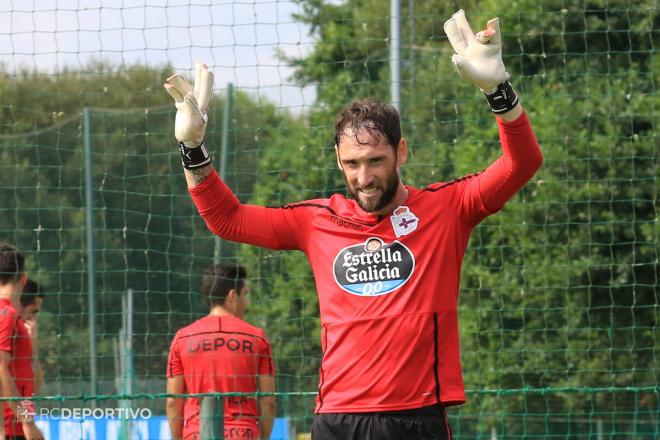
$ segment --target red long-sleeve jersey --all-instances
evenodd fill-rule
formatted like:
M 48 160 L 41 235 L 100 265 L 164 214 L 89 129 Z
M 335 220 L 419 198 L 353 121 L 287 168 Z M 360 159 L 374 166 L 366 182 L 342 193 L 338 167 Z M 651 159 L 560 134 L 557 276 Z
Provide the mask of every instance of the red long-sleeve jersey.
M 497 118 L 503 155 L 482 172 L 444 183 L 436 183 L 423 188 L 407 187 L 408 199 L 386 217 L 365 213 L 355 202 L 340 195 L 290 204 L 278 209 L 241 204 L 215 172 L 190 192 L 197 207 L 212 232 L 226 239 L 276 249 L 299 249 L 306 253 L 314 274 L 320 306 L 323 352 L 316 412 L 324 413 L 404 410 L 440 403 L 446 406 L 464 403 L 465 395 L 460 362 L 457 310 L 461 265 L 471 231 L 485 217 L 499 210 L 534 174 L 542 162 L 541 151 L 525 114 L 510 123 Z

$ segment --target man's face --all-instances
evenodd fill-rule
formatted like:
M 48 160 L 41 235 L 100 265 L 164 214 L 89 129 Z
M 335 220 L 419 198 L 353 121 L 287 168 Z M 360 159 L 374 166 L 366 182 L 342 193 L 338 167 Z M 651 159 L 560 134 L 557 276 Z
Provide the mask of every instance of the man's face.
M 26 321 L 30 319 L 36 319 L 37 315 L 39 312 L 43 303 L 43 298 L 39 297 L 36 297 L 34 302 L 28 305 L 21 308 L 20 316 Z
M 372 134 L 369 130 L 361 129 L 356 138 L 350 127 L 340 139 L 340 143 L 336 149 L 338 163 L 344 174 L 348 192 L 365 212 L 384 214 L 393 208 L 390 204 L 395 197 L 400 181 L 397 167 L 401 164 L 401 159 L 394 148 L 390 145 L 384 135 Z

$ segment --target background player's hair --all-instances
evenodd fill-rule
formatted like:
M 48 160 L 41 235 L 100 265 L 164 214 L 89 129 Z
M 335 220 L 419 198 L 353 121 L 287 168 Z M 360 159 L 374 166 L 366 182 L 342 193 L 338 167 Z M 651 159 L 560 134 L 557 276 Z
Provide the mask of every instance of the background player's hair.
M 41 286 L 36 282 L 29 278 L 23 289 L 20 300 L 22 306 L 25 307 L 34 304 L 37 298 L 43 298 L 44 294 L 41 290 Z
M 24 271 L 24 257 L 22 253 L 20 253 L 14 245 L 7 243 L 0 243 L 0 284 L 4 285 L 19 278 Z
M 209 306 L 219 305 L 223 305 L 230 290 L 235 289 L 237 293 L 245 286 L 245 279 L 247 275 L 246 269 L 242 265 L 224 264 L 217 264 L 207 268 L 203 276 L 201 290 Z
M 366 99 L 360 99 L 343 108 L 337 117 L 335 123 L 335 145 L 338 146 L 347 129 L 351 128 L 356 141 L 361 144 L 366 144 L 370 141 L 367 139 L 361 140 L 359 136 L 359 130 L 364 129 L 368 130 L 370 134 L 378 139 L 380 135 L 384 135 L 392 147 L 396 148 L 401 138 L 400 119 L 399 113 L 393 106 L 373 100 L 364 98 Z

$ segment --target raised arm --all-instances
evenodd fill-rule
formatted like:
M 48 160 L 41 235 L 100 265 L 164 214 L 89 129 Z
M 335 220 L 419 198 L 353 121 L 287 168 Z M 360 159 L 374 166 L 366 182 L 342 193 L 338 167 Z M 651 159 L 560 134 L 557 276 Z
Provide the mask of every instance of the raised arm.
M 229 240 L 274 249 L 300 249 L 304 251 L 307 226 L 306 215 L 309 208 L 298 205 L 290 205 L 285 208 L 269 208 L 261 206 L 242 204 L 225 183 L 221 180 L 216 172 L 212 170 L 209 176 L 201 184 L 189 189 L 190 193 L 197 208 L 210 230 L 215 234 Z
M 168 78 L 163 86 L 174 99 L 177 110 L 175 124 L 175 136 L 179 143 L 182 163 L 188 187 L 194 202 L 210 230 L 215 234 L 229 240 L 276 249 L 304 249 L 303 239 L 306 222 L 304 208 L 292 209 L 269 208 L 241 204 L 229 187 L 221 180 L 211 165 L 211 158 L 204 143 L 204 138 L 213 86 L 213 75 L 205 64 L 197 62 L 194 87 L 189 84 L 181 75 L 174 75 Z
M 510 122 L 503 119 L 498 118 L 498 124 L 501 146 L 504 153 L 485 170 L 476 180 L 478 184 L 477 190 L 486 209 L 493 212 L 502 208 L 507 201 L 531 179 L 542 164 L 543 157 L 538 143 L 527 118 L 526 114 L 522 113 L 518 118 Z
M 509 81 L 509 77 L 502 60 L 502 44 L 498 18 L 489 19 L 486 29 L 474 34 L 462 10 L 458 10 L 444 25 L 444 29 L 455 53 L 451 58 L 455 68 L 459 74 L 479 87 L 484 94 L 497 120 L 503 153 L 498 159 L 476 178 L 467 183 L 463 196 L 463 204 L 469 213 L 479 212 L 484 215 L 497 211 L 527 182 L 531 179 L 542 163 L 543 157 L 538 143 L 517 96 Z M 477 214 L 474 219 L 482 217 Z

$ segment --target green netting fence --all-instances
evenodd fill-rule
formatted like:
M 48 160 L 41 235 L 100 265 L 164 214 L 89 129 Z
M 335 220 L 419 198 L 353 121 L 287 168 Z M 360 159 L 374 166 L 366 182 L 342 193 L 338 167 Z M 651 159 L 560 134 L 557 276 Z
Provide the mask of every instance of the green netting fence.
M 243 202 L 273 205 L 342 192 L 345 182 L 336 167 L 332 142 L 333 116 L 347 103 L 363 95 L 389 100 L 389 1 L 236 1 L 88 2 L 51 1 L 46 4 L 1 4 L 0 61 L 0 240 L 15 243 L 28 257 L 29 274 L 45 287 L 46 301 L 40 318 L 39 344 L 46 382 L 36 405 L 48 408 L 133 405 L 164 415 L 165 367 L 169 345 L 176 330 L 206 313 L 199 289 L 202 271 L 215 260 L 239 261 L 248 267 L 253 299 L 245 319 L 265 329 L 272 342 L 278 373 L 278 416 L 289 419 L 299 435 L 309 432 L 320 363 L 320 329 L 314 283 L 304 255 L 216 242 L 190 203 L 173 136 L 174 109 L 161 84 L 172 71 L 187 72 L 195 59 L 205 59 L 217 75 L 207 140 L 219 167 L 228 83 L 235 83 L 228 128 L 224 177 Z M 489 218 L 474 231 L 463 267 L 460 306 L 461 342 L 468 404 L 448 410 L 456 439 L 651 439 L 660 436 L 658 154 L 660 114 L 660 10 L 654 0 L 461 2 L 402 1 L 401 106 L 404 133 L 413 155 L 403 172 L 404 182 L 420 186 L 484 169 L 499 153 L 496 127 L 479 91 L 453 73 L 442 23 L 461 6 L 475 27 L 498 14 L 503 32 L 505 62 L 541 143 L 546 161 L 536 177 L 497 215 Z M 125 336 L 128 303 L 133 314 L 131 338 Z

